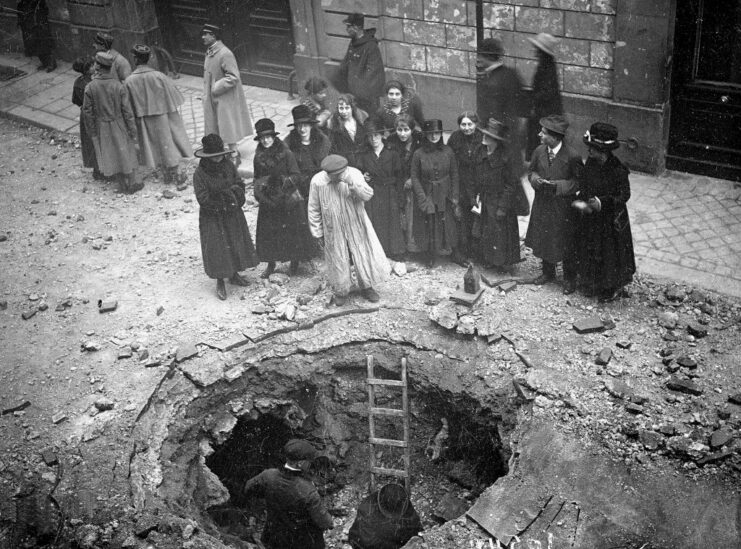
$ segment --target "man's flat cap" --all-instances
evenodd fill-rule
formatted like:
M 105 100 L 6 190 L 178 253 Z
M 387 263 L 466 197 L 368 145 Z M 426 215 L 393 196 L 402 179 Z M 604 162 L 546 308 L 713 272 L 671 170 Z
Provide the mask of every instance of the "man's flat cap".
M 317 450 L 307 441 L 302 439 L 291 439 L 284 445 L 284 452 L 287 460 L 291 461 L 314 460 L 319 454 Z
M 339 172 L 348 166 L 348 162 L 346 158 L 340 155 L 333 154 L 327 156 L 321 163 L 321 169 L 329 173 Z

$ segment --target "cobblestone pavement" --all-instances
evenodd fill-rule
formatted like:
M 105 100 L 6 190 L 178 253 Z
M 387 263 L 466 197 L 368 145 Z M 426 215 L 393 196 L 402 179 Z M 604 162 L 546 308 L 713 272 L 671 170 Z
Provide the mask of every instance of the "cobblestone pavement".
M 676 172 L 667 172 L 659 176 L 637 173 L 631 175 L 632 198 L 629 203 L 638 267 L 640 272 L 741 297 L 741 187 L 728 181 Z M 36 60 L 17 54 L 1 54 L 0 65 L 19 68 L 27 73 L 23 76 L 0 82 L 0 114 L 49 129 L 75 134 L 79 133 L 79 108 L 71 104 L 72 85 L 77 75 L 68 63 L 61 62 L 57 71 L 50 73 L 36 71 Z M 291 118 L 290 112 L 296 101 L 289 100 L 286 93 L 257 87 L 245 86 L 245 94 L 253 121 L 264 117 L 271 118 L 282 136 L 286 136 Z M 174 82 L 186 98 L 180 112 L 194 147 L 199 145 L 203 130 L 203 112 L 201 102 L 201 78 L 183 75 Z M 248 167 L 256 142 L 249 136 L 238 146 Z

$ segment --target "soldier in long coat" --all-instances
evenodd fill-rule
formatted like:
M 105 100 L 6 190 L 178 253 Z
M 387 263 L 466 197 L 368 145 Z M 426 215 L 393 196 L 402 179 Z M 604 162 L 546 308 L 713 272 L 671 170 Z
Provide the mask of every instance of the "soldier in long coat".
M 81 111 L 80 116 L 80 132 L 81 150 L 83 162 L 83 166 L 87 168 L 93 168 L 93 178 L 97 180 L 105 179 L 98 168 L 93 141 L 87 131 L 86 125 L 82 113 L 82 109 L 84 98 L 84 92 L 87 84 L 91 82 L 94 62 L 91 59 L 79 58 L 73 64 L 73 69 L 80 74 L 73 84 L 72 103 L 80 107 Z
M 390 269 L 386 256 L 364 207 L 365 203 L 373 197 L 374 190 L 366 183 L 361 171 L 347 165 L 347 160 L 338 155 L 329 155 L 321 163 L 322 170 L 312 178 L 309 198 L 308 211 L 309 226 L 312 234 L 324 250 L 328 282 L 334 293 L 334 301 L 337 306 L 343 305 L 352 286 L 351 259 L 363 297 L 371 302 L 377 302 L 380 298 L 374 287 L 386 279 Z
M 623 287 L 631 282 L 636 269 L 632 237 L 627 205 L 631 195 L 628 168 L 611 152 L 619 147 L 617 127 L 599 122 L 592 125 L 582 140 L 588 147 L 589 154 L 582 173 L 578 198 L 573 204 L 581 213 L 576 239 L 579 252 L 579 276 L 585 288 L 585 295 L 597 295 L 600 302 L 608 302 L 620 297 Z
M 565 143 L 564 139 L 568 126 L 566 119 L 559 114 L 540 119 L 541 129 L 540 136 L 542 143 L 533 153 L 529 168 L 528 178 L 535 193 L 525 244 L 533 250 L 533 255 L 542 260 L 542 273 L 534 280 L 534 284 L 541 285 L 556 279 L 556 263 L 563 261 L 564 287 L 564 294 L 569 295 L 576 290 L 577 263 L 574 235 L 577 213 L 571 206 L 578 189 L 578 179 L 583 165 L 581 157 L 576 151 Z
M 93 43 L 96 52 L 105 52 L 111 55 L 113 61 L 110 73 L 122 83 L 132 72 L 130 63 L 124 56 L 112 47 L 114 40 L 113 36 L 107 33 L 98 32 Z
M 130 97 L 139 137 L 139 164 L 152 168 L 162 167 L 165 183 L 175 183 L 179 159 L 192 156 L 192 150 L 188 136 L 178 110 L 184 100 L 182 95 L 167 76 L 147 65 L 151 52 L 149 46 L 137 45 L 131 50 L 135 58 L 136 68 L 124 83 Z
M 514 264 L 521 262 L 519 238 L 518 205 L 525 196 L 517 172 L 519 156 L 509 149 L 506 134 L 506 129 L 501 123 L 490 119 L 487 126 L 479 128 L 483 134 L 483 143 L 485 147 L 480 150 L 480 158 L 476 165 L 476 178 L 479 185 L 480 198 L 482 206 L 481 217 L 482 232 L 481 241 L 481 255 L 486 266 L 501 272 L 511 272 Z
M 135 146 L 137 138 L 136 124 L 126 88 L 111 73 L 113 58 L 109 53 L 99 52 L 95 55 L 97 75 L 85 88 L 82 110 L 87 132 L 91 136 L 95 150 L 95 155 L 101 172 L 105 177 L 118 176 L 120 191 L 128 193 L 133 193 L 143 188 L 143 183 L 137 182 L 135 177 L 136 157 Z
M 363 173 L 367 183 L 373 188 L 374 195 L 366 204 L 366 210 L 387 256 L 400 260 L 406 249 L 402 223 L 402 210 L 405 204 L 405 196 L 403 190 L 403 170 L 398 153 L 384 144 L 383 137 L 387 130 L 380 120 L 369 119 L 364 125 L 368 143 L 357 158 L 357 167 Z
M 234 164 L 225 157 L 234 153 L 229 149 L 225 149 L 223 141 L 218 135 L 210 134 L 202 139 L 203 147 L 195 151 L 195 156 L 202 159 L 193 176 L 194 192 L 200 207 L 199 216 L 199 227 L 204 270 L 209 277 L 217 280 L 217 297 L 222 300 L 227 299 L 225 279 L 238 286 L 246 286 L 250 283 L 238 273 L 258 264 L 252 240 L 242 207 L 245 202 L 245 186 Z
M 206 24 L 202 30 L 202 40 L 207 49 L 204 64 L 204 92 L 203 103 L 205 134 L 215 133 L 220 136 L 231 150 L 235 150 L 238 142 L 253 133 L 252 124 L 243 89 L 238 65 L 234 54 L 219 39 L 220 28 L 214 25 Z

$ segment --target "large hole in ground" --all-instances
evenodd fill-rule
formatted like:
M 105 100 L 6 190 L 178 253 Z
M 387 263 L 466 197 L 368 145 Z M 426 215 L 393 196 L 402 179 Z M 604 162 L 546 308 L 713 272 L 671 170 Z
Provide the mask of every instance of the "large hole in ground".
M 283 466 L 283 446 L 290 438 L 303 438 L 312 442 L 329 460 L 320 460 L 311 473 L 326 506 L 344 524 L 325 535 L 328 547 L 342 547 L 359 503 L 369 492 L 368 397 L 364 364 L 345 364 L 327 383 L 315 384 L 301 382 L 287 388 L 285 378 L 280 381 L 285 398 L 251 401 L 248 411 L 240 415 L 228 438 L 222 443 L 213 445 L 214 450 L 205 463 L 229 490 L 230 501 L 206 510 L 225 538 L 237 547 L 240 539 L 251 543 L 264 527 L 265 509 L 263 500 L 244 496 L 241 489 L 245 481 L 267 468 Z M 502 418 L 472 398 L 440 391 L 433 387 L 416 387 L 412 376 L 409 389 L 411 464 L 411 498 L 425 529 L 459 516 L 485 488 L 507 472 L 508 449 L 502 446 Z M 399 418 L 376 417 L 376 437 L 403 439 L 403 425 Z M 402 449 L 376 446 L 376 465 L 398 469 L 403 467 Z M 379 388 L 376 393 L 377 406 L 402 408 L 399 389 Z M 377 369 L 376 377 L 394 378 L 399 373 L 391 366 Z M 436 438 L 442 427 L 447 421 L 447 436 Z M 380 477 L 379 486 L 395 479 Z M 275 381 L 263 380 L 267 388 Z

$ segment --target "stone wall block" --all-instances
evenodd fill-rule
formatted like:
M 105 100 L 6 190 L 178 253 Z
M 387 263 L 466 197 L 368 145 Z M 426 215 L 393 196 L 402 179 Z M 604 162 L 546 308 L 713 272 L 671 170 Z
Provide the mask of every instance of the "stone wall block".
M 464 0 L 424 0 L 424 5 L 423 18 L 428 21 L 432 21 L 465 25 L 467 22 L 467 2 Z
M 589 12 L 593 0 L 541 0 L 540 5 L 541 8 L 556 9 L 585 12 Z
M 612 15 L 616 14 L 617 0 L 592 0 L 592 12 L 595 13 L 609 14 Z
M 423 0 L 394 0 L 389 2 L 385 2 L 385 14 L 394 17 L 408 19 L 414 19 L 419 20 L 423 19 L 424 5 Z
M 469 27 L 457 25 L 452 25 L 448 24 L 446 27 L 446 43 L 447 47 L 460 50 L 471 51 L 476 51 L 476 31 L 475 27 Z
M 612 97 L 613 72 L 609 70 L 571 66 L 565 66 L 563 70 L 563 81 L 562 86 L 564 92 L 601 97 Z
M 321 5 L 324 10 L 329 11 L 338 11 L 346 13 L 359 12 L 367 16 L 375 16 L 379 15 L 379 4 L 378 0 L 321 0 Z
M 457 50 L 427 46 L 427 70 L 435 74 L 462 77 L 469 77 L 469 56 L 468 52 Z
M 476 0 L 467 0 L 467 25 L 472 27 L 476 26 Z
M 564 36 L 564 13 L 570 13 L 553 10 L 541 9 L 522 7 L 517 7 L 515 10 L 515 30 L 522 32 L 528 32 L 535 33 L 546 32 L 556 36 Z
M 590 66 L 600 68 L 609 69 L 613 69 L 613 45 L 605 42 L 589 42 L 590 46 Z
M 425 46 L 409 44 L 400 42 L 385 42 L 386 55 L 385 64 L 387 68 L 394 68 L 418 71 L 425 71 L 427 68 Z
M 613 42 L 615 38 L 615 18 L 609 15 L 595 14 L 589 14 L 573 12 L 564 12 L 565 19 L 564 24 L 565 31 L 564 36 L 572 38 L 577 38 Z
M 343 38 L 332 36 L 326 36 L 323 41 L 326 54 L 329 59 L 342 60 L 347 52 L 349 42 L 348 38 Z
M 498 4 L 483 4 L 483 26 L 485 29 L 510 30 L 514 30 L 515 20 L 515 9 L 512 5 Z
M 445 43 L 445 25 L 441 23 L 418 21 L 403 21 L 404 40 L 409 43 L 439 46 Z
M 401 19 L 392 17 L 382 17 L 379 21 L 379 31 L 382 33 L 381 36 L 384 40 L 399 41 L 403 41 L 403 27 Z

